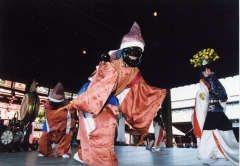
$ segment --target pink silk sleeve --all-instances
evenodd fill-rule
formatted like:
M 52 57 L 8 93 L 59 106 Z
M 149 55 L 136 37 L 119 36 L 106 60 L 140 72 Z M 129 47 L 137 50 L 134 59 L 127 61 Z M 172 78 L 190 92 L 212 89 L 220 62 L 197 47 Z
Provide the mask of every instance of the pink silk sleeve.
M 72 106 L 77 109 L 85 112 L 89 112 L 95 115 L 97 115 L 100 111 L 106 102 L 110 95 L 115 89 L 115 85 L 117 81 L 117 78 L 118 74 L 116 66 L 114 64 L 107 62 L 103 62 L 105 63 L 100 63 L 97 72 L 94 77 L 86 91 L 72 101 L 70 102 L 74 105 Z
M 147 133 L 152 121 L 160 107 L 165 97 L 167 92 L 166 89 L 162 89 L 154 87 L 147 85 L 143 78 L 141 77 L 138 83 L 136 84 L 132 87 L 131 88 L 120 106 L 120 111 L 121 111 L 126 115 L 126 119 L 127 121 L 139 134 L 143 135 Z

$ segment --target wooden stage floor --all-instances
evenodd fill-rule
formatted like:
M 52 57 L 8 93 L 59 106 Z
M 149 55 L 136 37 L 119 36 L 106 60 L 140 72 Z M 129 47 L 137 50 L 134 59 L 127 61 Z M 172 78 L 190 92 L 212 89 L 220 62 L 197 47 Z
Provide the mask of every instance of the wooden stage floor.
M 161 166 L 168 165 L 172 166 L 176 165 L 193 166 L 204 166 L 203 161 L 196 159 L 197 149 L 182 148 L 166 148 L 161 151 L 153 151 L 145 150 L 145 147 L 141 146 L 137 147 L 134 151 L 134 146 L 115 146 L 115 152 L 118 158 L 119 166 Z M 56 166 L 54 165 L 63 166 L 67 166 L 84 165 L 72 159 L 74 157 L 68 158 L 63 158 L 55 156 L 56 157 L 39 157 L 37 151 L 31 151 L 25 152 L 20 152 L 12 153 L 0 152 L 0 166 Z M 73 154 L 75 154 L 76 147 L 73 147 L 72 150 Z M 230 165 L 234 165 L 233 164 L 228 161 Z

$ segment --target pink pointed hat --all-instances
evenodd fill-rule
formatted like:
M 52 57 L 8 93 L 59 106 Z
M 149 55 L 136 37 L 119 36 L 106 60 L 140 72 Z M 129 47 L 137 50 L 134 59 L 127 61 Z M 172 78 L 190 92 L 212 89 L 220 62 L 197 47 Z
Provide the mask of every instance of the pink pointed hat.
M 138 22 L 134 22 L 134 23 L 130 31 L 130 32 L 123 36 L 123 38 L 119 49 L 117 50 L 110 50 L 108 54 L 110 55 L 111 59 L 115 59 L 116 55 L 116 52 L 119 50 L 129 47 L 134 47 L 132 46 L 139 47 L 144 51 L 144 49 L 145 43 L 143 37 L 142 39 L 140 28 L 138 24 L 136 23 Z
M 64 101 L 65 96 L 64 91 L 64 89 L 61 83 L 60 82 L 53 88 L 55 89 L 51 90 L 48 97 L 49 99 L 50 100 L 54 102 L 58 102 L 57 103 Z

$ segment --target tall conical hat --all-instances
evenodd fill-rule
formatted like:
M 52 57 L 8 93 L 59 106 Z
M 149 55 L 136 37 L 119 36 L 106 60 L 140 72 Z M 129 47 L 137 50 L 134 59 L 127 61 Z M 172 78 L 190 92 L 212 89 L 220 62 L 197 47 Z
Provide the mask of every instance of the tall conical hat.
M 59 82 L 54 88 L 54 89 L 50 91 L 49 96 L 48 98 L 50 98 L 48 99 L 54 102 L 58 102 L 57 103 L 64 101 L 65 96 L 64 91 L 64 89 L 61 83 Z
M 117 50 L 110 50 L 108 54 L 110 55 L 111 59 L 111 60 L 120 58 L 118 57 L 116 57 L 116 52 L 119 50 L 129 47 L 134 47 L 132 46 L 139 47 L 144 51 L 144 49 L 145 43 L 143 37 L 142 39 L 140 28 L 138 24 L 136 23 L 138 22 L 134 22 L 134 23 L 130 31 L 130 32 L 123 36 L 121 44 L 119 49 Z

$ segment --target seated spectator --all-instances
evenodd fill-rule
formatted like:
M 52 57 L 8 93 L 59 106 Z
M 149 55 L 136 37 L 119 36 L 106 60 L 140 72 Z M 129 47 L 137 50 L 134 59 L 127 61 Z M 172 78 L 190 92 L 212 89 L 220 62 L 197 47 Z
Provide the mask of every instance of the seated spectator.
M 192 141 L 189 147 L 190 148 L 196 148 L 193 143 Z
M 182 148 L 187 148 L 185 144 L 186 143 L 183 143 Z

